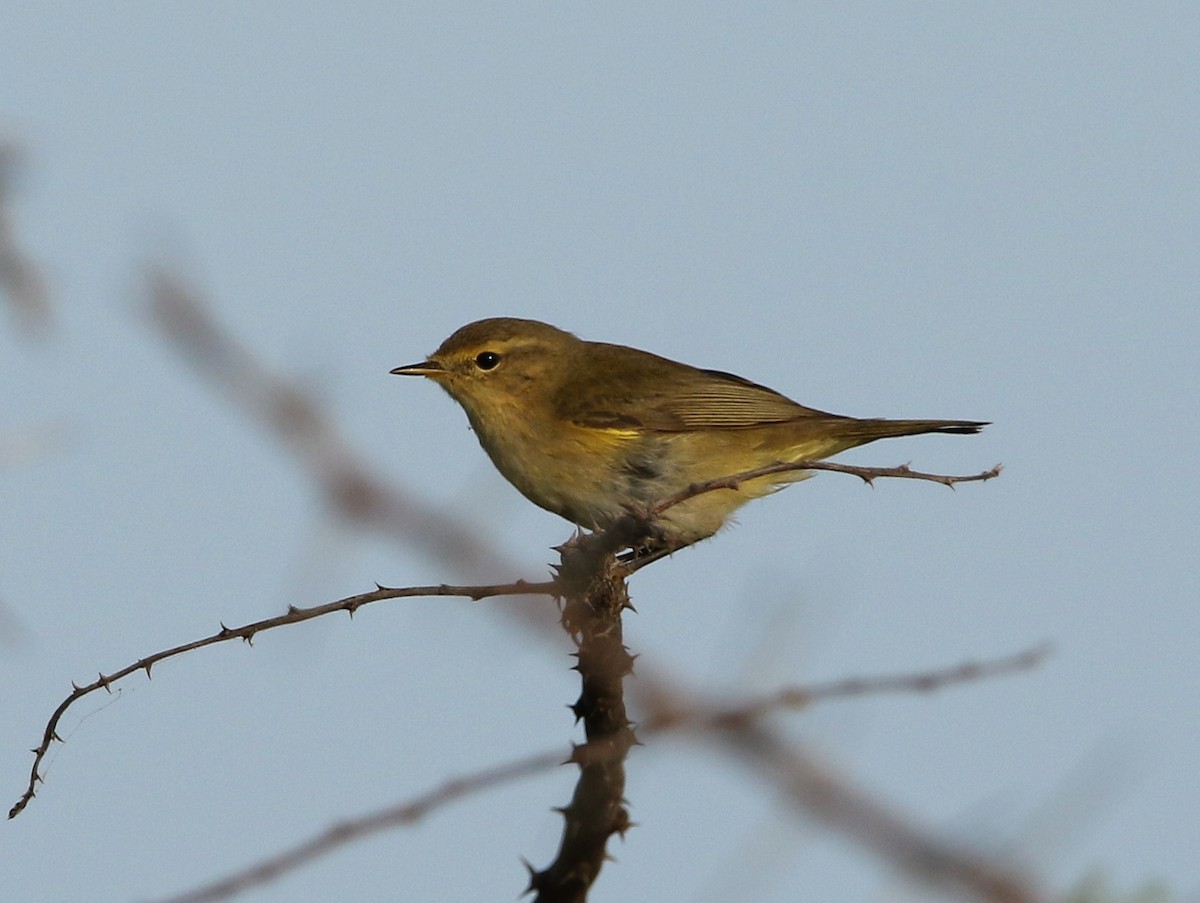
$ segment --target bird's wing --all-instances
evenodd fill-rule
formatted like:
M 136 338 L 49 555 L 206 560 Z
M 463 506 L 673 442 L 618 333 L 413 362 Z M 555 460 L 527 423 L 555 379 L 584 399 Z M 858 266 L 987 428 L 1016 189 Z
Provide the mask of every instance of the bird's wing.
M 806 419 L 842 419 L 798 404 L 777 392 L 727 372 L 700 369 L 625 347 L 590 343 L 589 364 L 602 368 L 589 379 L 585 373 L 567 379 L 556 396 L 557 415 L 576 424 L 596 428 L 681 432 L 700 430 L 740 429 Z

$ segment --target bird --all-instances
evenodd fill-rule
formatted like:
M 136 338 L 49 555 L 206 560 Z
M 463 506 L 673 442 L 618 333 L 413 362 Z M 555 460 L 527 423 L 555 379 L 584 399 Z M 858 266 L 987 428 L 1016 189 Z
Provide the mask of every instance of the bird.
M 974 434 L 989 423 L 970 420 L 853 418 L 806 407 L 776 391 L 729 372 L 696 367 L 624 345 L 588 341 L 541 321 L 497 316 L 472 322 L 455 331 L 424 361 L 395 368 L 391 374 L 424 377 L 438 384 L 463 408 L 479 442 L 499 472 L 531 502 L 587 530 L 604 530 L 632 513 L 645 517 L 667 500 L 700 485 L 775 464 L 818 461 L 878 439 L 929 433 Z M 661 555 L 715 535 L 741 505 L 811 475 L 811 471 L 795 470 L 748 479 L 728 487 L 701 492 L 653 514 L 651 535 L 638 549 Z

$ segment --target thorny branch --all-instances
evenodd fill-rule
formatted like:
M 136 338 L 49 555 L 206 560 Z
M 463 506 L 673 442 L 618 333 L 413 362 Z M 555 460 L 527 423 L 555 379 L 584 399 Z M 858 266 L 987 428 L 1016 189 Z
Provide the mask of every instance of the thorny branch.
M 849 474 L 858 477 L 872 487 L 876 479 L 884 478 L 910 479 L 937 483 L 953 489 L 960 483 L 987 481 L 1000 475 L 1003 469 L 999 462 L 987 471 L 966 475 L 951 475 L 914 471 L 907 464 L 889 467 L 876 467 L 846 464 L 824 460 L 803 460 L 788 462 L 779 462 L 725 477 L 693 484 L 644 511 L 629 511 L 628 518 L 640 525 L 646 537 L 653 536 L 655 519 L 666 510 L 704 493 L 721 490 L 733 490 L 752 480 L 774 474 L 804 471 L 821 470 Z M 633 554 L 626 559 L 624 575 L 628 576 L 678 549 L 665 547 L 645 555 Z
M 632 669 L 633 660 L 621 641 L 621 613 L 630 606 L 625 581 L 630 569 L 617 564 L 614 552 L 637 544 L 650 524 L 637 518 L 626 518 L 608 530 L 584 536 L 560 548 L 563 562 L 555 581 L 466 587 L 453 586 L 386 588 L 309 608 L 290 607 L 286 614 L 234 628 L 226 627 L 207 637 L 157 652 L 85 685 L 77 685 L 52 714 L 37 748 L 26 791 L 8 813 L 10 819 L 19 814 L 35 795 L 41 764 L 53 741 L 61 739 L 56 729 L 64 713 L 79 699 L 143 669 L 149 678 L 154 664 L 192 650 L 238 638 L 249 643 L 261 631 L 316 618 L 339 610 L 352 614 L 363 605 L 389 598 L 446 595 L 478 599 L 489 596 L 548 594 L 566 598 L 561 622 L 578 641 L 578 665 L 584 690 L 572 709 L 585 725 L 586 744 L 577 748 L 570 759 L 580 765 L 581 777 L 571 803 L 561 810 L 565 820 L 562 844 L 554 862 L 542 871 L 531 870 L 530 889 L 538 892 L 537 903 L 584 900 L 603 863 L 608 836 L 627 831 L 630 822 L 623 801 L 625 755 L 636 739 L 625 713 L 622 680 Z M 698 485 L 658 506 L 657 512 L 700 493 L 726 488 L 779 469 L 768 468 Z M 857 475 L 869 482 L 877 476 L 912 475 L 908 469 L 841 466 L 835 469 Z M 760 709 L 808 704 L 812 690 L 807 696 L 788 695 L 755 703 Z M 867 692 L 881 688 L 858 682 L 825 692 Z M 965 665 L 959 679 L 971 679 L 979 675 Z M 652 729 L 666 725 L 650 722 Z
M 624 835 L 631 825 L 624 797 L 625 778 L 624 761 L 630 748 L 637 742 L 625 708 L 623 680 L 633 672 L 633 659 L 624 645 L 622 615 L 630 605 L 625 575 L 615 553 L 638 542 L 645 536 L 639 524 L 628 518 L 608 529 L 579 537 L 560 548 L 562 562 L 556 574 L 563 600 L 562 625 L 576 643 L 581 692 L 572 708 L 577 720 L 584 723 L 586 742 L 574 749 L 571 759 L 581 770 L 570 804 L 560 809 L 564 822 L 559 851 L 552 863 L 540 871 L 530 867 L 529 891 L 536 893 L 535 903 L 582 903 L 605 862 L 607 841 L 614 834 Z
M 240 639 L 252 645 L 254 637 L 261 632 L 286 625 L 299 623 L 342 610 L 352 616 L 362 606 L 386 599 L 437 596 L 465 597 L 477 601 L 483 598 L 508 595 L 548 595 L 554 592 L 553 583 L 529 583 L 518 581 L 511 584 L 480 586 L 455 586 L 445 585 L 397 588 L 380 587 L 375 591 L 349 597 L 322 605 L 304 608 L 290 606 L 285 614 L 232 628 L 222 625 L 219 631 L 206 637 L 153 653 L 109 674 L 100 673 L 96 680 L 84 685 L 72 684 L 73 690 L 54 711 L 45 728 L 41 743 L 33 751 L 35 758 L 26 790 L 8 813 L 9 820 L 20 814 L 36 794 L 36 786 L 41 780 L 40 767 L 53 741 L 64 742 L 56 731 L 62 716 L 78 700 L 102 688 L 110 692 L 113 684 L 139 671 L 144 671 L 149 679 L 154 665 L 167 659 L 210 645 Z

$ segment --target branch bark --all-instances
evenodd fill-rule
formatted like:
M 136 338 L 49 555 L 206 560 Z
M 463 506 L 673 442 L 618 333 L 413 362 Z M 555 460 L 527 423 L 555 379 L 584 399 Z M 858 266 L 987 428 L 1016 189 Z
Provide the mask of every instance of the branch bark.
M 608 839 L 614 834 L 624 835 L 631 825 L 624 797 L 625 778 L 624 761 L 636 738 L 626 712 L 623 681 L 632 671 L 633 659 L 623 643 L 622 614 L 630 606 L 624 567 L 616 558 L 616 552 L 644 539 L 644 525 L 631 517 L 604 531 L 577 537 L 562 547 L 557 580 L 563 594 L 562 626 L 577 644 L 577 669 L 581 679 L 581 694 L 571 708 L 584 725 L 586 742 L 574 748 L 571 759 L 581 770 L 571 802 L 560 810 L 565 822 L 559 850 L 553 862 L 540 872 L 531 867 L 528 891 L 536 892 L 535 903 L 583 903 L 605 860 Z

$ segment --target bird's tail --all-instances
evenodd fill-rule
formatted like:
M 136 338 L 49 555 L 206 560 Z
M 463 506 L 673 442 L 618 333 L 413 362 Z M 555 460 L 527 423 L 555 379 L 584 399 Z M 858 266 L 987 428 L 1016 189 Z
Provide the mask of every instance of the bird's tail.
M 843 424 L 839 424 L 838 434 L 853 445 L 860 445 L 883 438 L 896 437 L 930 433 L 971 434 L 978 433 L 988 422 L 957 420 L 902 420 L 880 419 L 858 419 L 848 418 Z

